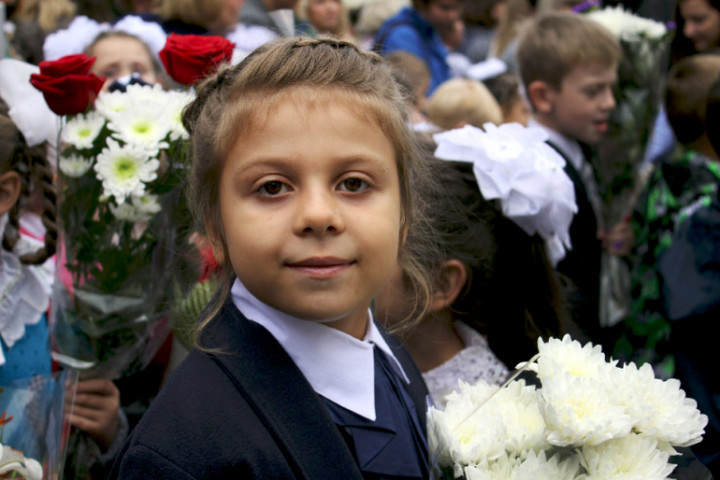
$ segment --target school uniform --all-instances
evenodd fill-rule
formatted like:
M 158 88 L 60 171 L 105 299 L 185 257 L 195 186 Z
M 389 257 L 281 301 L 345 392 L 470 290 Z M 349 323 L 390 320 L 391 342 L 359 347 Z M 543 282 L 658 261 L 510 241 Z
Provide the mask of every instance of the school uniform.
M 335 423 L 327 402 L 351 413 L 373 417 L 376 413 L 368 401 L 367 382 L 352 395 L 346 394 L 363 381 L 346 374 L 336 378 L 322 376 L 323 366 L 312 364 L 314 355 L 320 359 L 325 346 L 304 344 L 314 340 L 301 330 L 333 329 L 323 325 L 288 317 L 278 322 L 265 316 L 280 313 L 253 299 L 248 303 L 239 298 L 240 288 L 236 282 L 233 292 L 220 313 L 203 332 L 201 343 L 209 353 L 194 350 L 178 368 L 130 437 L 114 466 L 110 478 L 127 479 L 152 477 L 156 479 L 226 479 L 246 478 L 359 479 L 364 477 L 353 445 L 346 441 L 361 438 L 352 429 Z M 424 424 L 426 389 L 418 371 L 406 353 L 385 342 L 376 327 L 371 326 L 367 333 L 374 343 L 370 346 L 371 370 L 378 368 L 372 359 L 381 351 L 385 366 L 403 373 L 411 383 L 407 385 L 421 428 Z M 364 447 L 377 448 L 378 458 L 394 436 L 386 429 L 381 429 L 381 442 Z M 351 356 L 335 358 L 329 370 L 349 361 L 363 364 L 368 354 Z M 362 342 L 346 335 L 344 349 L 361 351 L 367 347 Z M 365 478 L 390 478 L 394 477 L 365 473 Z M 310 351 L 309 355 L 293 360 L 298 351 Z M 354 371 L 367 380 L 368 368 Z M 334 349 L 343 345 L 335 341 Z
M 597 234 L 601 208 L 597 185 L 589 159 L 587 150 L 578 142 L 562 135 L 532 119 L 529 125 L 541 128 L 549 134 L 548 143 L 567 161 L 564 170 L 573 183 L 578 210 L 573 219 L 569 232 L 571 247 L 564 259 L 559 262 L 556 269 L 573 282 L 573 289 L 568 292 L 569 307 L 574 321 L 596 342 L 601 342 L 602 336 L 599 321 L 599 304 L 602 246 Z

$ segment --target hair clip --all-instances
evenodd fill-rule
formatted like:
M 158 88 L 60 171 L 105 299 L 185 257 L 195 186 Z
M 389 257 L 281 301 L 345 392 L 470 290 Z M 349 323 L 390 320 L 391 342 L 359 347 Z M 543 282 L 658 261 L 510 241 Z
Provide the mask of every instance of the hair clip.
M 486 200 L 500 199 L 502 214 L 515 223 L 529 235 L 539 234 L 545 241 L 549 259 L 554 267 L 565 256 L 566 250 L 571 248 L 569 228 L 577 209 L 574 186 L 564 170 L 565 160 L 545 142 L 548 138 L 546 131 L 513 123 L 498 126 L 486 122 L 484 130 L 470 126 L 433 135 L 438 145 L 434 155 L 439 159 L 472 163 L 474 175 L 482 195 Z

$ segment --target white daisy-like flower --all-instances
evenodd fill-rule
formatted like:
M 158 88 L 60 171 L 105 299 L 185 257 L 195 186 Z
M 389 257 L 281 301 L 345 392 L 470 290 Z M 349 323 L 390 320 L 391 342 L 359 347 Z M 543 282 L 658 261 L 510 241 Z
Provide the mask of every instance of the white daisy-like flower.
M 672 472 L 675 466 L 668 463 L 669 455 L 657 448 L 657 440 L 635 434 L 631 434 L 625 437 L 614 439 L 594 447 L 587 446 L 582 448 L 581 463 L 587 471 L 589 478 L 600 480 L 610 479 L 617 480 L 665 480 Z
M 634 431 L 657 439 L 675 446 L 689 446 L 700 442 L 709 418 L 699 411 L 695 400 L 687 398 L 677 379 L 662 380 L 655 378 L 652 368 L 648 363 L 638 369 L 635 364 L 631 363 L 620 369 L 616 369 L 615 377 L 614 402 L 624 406 L 634 420 Z
M 637 36 L 653 39 L 658 39 L 664 36 L 667 32 L 667 28 L 662 23 L 633 14 L 629 11 L 627 11 L 621 6 L 614 7 L 606 7 L 600 10 L 593 11 L 586 14 L 589 18 L 605 27 L 615 36 L 622 39 L 631 39 Z
M 158 196 L 147 193 L 139 197 L 133 197 L 131 201 L 133 205 L 137 207 L 140 211 L 151 216 L 157 213 L 161 210 L 161 205 L 160 205 Z
M 134 223 L 150 221 L 151 215 L 141 211 L 137 206 L 129 202 L 125 202 L 118 205 L 110 204 L 109 207 L 113 215 L 119 220 Z
M 512 480 L 575 480 L 580 470 L 580 460 L 577 455 L 573 455 L 561 461 L 556 454 L 548 459 L 545 451 L 541 451 L 538 455 L 534 451 L 530 451 L 524 459 L 516 468 Z
M 8 478 L 13 478 L 17 475 L 28 480 L 42 480 L 43 476 L 43 472 L 42 467 L 39 462 L 34 459 L 30 458 L 24 456 L 23 452 L 17 450 L 5 445 L 0 444 L 0 475 L 8 475 Z
M 547 440 L 553 445 L 564 446 L 597 445 L 611 439 L 627 435 L 633 426 L 632 418 L 627 414 L 624 406 L 613 404 L 612 397 L 608 392 L 604 383 L 592 378 L 575 377 L 566 373 L 562 375 L 544 379 L 541 394 L 544 403 L 543 407 L 544 415 L 548 430 Z
M 157 170 L 159 166 L 159 162 L 156 158 L 152 158 L 148 150 L 137 146 L 129 145 L 122 146 L 113 140 L 108 139 L 107 147 L 99 154 L 94 168 L 102 183 L 105 195 L 113 196 L 118 204 L 123 203 L 127 197 L 132 196 L 141 197 L 145 192 L 145 183 L 154 180 L 157 176 Z
M 62 131 L 61 136 L 62 141 L 71 145 L 78 149 L 88 149 L 93 147 L 93 143 L 100 133 L 105 124 L 105 120 L 97 111 L 92 111 L 84 115 L 77 115 L 67 121 Z
M 189 135 L 182 123 L 182 113 L 184 109 L 189 103 L 193 101 L 194 97 L 193 93 L 182 91 L 171 91 L 167 98 L 167 106 L 170 117 L 171 124 L 170 131 L 170 140 L 187 139 Z
M 101 91 L 97 98 L 94 106 L 95 110 L 105 118 L 111 120 L 117 116 L 120 113 L 130 108 L 131 102 L 131 97 L 120 91 L 109 92 L 105 91 Z
M 151 108 L 149 106 L 142 108 L 132 108 L 118 113 L 107 125 L 113 133 L 113 137 L 125 143 L 140 146 L 151 149 L 156 149 L 167 148 L 168 144 L 164 142 L 170 131 L 171 124 L 165 108 Z
M 73 154 L 69 156 L 63 156 L 61 157 L 58 165 L 61 172 L 68 177 L 75 178 L 83 177 L 92 166 L 93 162 L 93 158 L 86 158 L 80 155 Z

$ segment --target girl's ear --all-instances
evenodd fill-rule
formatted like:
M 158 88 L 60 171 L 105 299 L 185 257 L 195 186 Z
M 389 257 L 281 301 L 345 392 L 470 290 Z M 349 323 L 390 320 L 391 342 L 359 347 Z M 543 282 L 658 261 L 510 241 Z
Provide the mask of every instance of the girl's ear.
M 537 80 L 530 83 L 527 88 L 527 95 L 533 109 L 542 114 L 547 114 L 551 112 L 553 108 L 553 99 L 555 90 L 546 83 L 539 80 Z
M 467 278 L 467 271 L 465 265 L 457 259 L 450 259 L 445 262 L 441 269 L 440 277 L 434 291 L 430 307 L 430 312 L 437 312 L 451 306 L 456 300 L 465 286 Z
M 6 213 L 17 203 L 21 190 L 21 180 L 19 174 L 12 170 L 0 175 L 0 216 Z

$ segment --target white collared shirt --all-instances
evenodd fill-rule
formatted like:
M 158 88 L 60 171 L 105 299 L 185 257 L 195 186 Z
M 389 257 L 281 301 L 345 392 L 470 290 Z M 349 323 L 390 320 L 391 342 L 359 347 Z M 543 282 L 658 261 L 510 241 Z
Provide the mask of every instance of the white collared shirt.
M 359 340 L 341 331 L 318 322 L 303 320 L 283 313 L 265 304 L 252 295 L 240 281 L 236 279 L 231 291 L 233 302 L 246 318 L 261 325 L 269 331 L 289 355 L 317 393 L 337 404 L 365 418 L 374 421 L 376 417 L 375 406 L 375 371 L 373 345 L 377 346 L 389 357 L 397 372 L 408 384 L 408 378 L 372 319 L 372 314 L 368 310 L 368 326 L 364 340 Z

